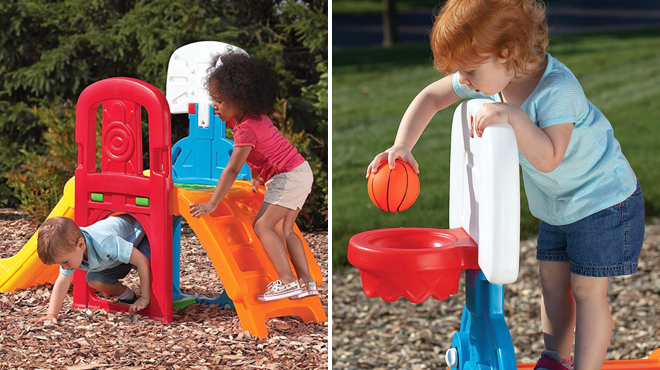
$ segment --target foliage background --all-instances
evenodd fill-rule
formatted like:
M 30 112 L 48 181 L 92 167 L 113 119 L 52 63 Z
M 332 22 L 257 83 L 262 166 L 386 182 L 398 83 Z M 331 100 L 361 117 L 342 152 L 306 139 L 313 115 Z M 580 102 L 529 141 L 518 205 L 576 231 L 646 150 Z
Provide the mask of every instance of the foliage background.
M 328 53 L 328 5 L 326 0 L 232 0 L 214 1 L 192 0 L 5 0 L 0 5 L 0 173 L 0 207 L 21 207 L 40 220 L 46 217 L 61 195 L 64 184 L 73 173 L 76 165 L 75 124 L 75 104 L 84 87 L 102 79 L 118 76 L 138 78 L 165 91 L 167 64 L 172 53 L 181 46 L 197 41 L 214 40 L 240 46 L 253 57 L 264 61 L 275 71 L 280 82 L 278 101 L 272 115 L 273 121 L 309 161 L 315 174 L 316 183 L 299 220 L 302 228 L 325 228 L 327 219 Z M 173 143 L 187 135 L 187 115 L 172 115 Z

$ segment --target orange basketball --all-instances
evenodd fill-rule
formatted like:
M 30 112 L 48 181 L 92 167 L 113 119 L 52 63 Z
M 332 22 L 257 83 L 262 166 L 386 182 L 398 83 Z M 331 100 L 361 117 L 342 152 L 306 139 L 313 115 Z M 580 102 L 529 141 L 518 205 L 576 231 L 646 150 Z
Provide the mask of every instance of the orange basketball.
M 420 184 L 418 176 L 409 164 L 401 160 L 397 159 L 396 164 L 394 169 L 390 169 L 388 163 L 384 162 L 379 165 L 379 169 L 376 174 L 370 173 L 368 179 L 368 193 L 371 200 L 378 208 L 388 212 L 400 212 L 405 210 L 413 204 L 419 195 L 420 188 Z

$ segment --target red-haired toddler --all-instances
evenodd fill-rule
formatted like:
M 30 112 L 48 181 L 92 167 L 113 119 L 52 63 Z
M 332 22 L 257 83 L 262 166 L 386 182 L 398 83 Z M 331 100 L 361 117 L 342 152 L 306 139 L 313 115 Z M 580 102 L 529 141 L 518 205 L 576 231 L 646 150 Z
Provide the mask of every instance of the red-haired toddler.
M 600 370 L 605 357 L 612 331 L 612 319 L 607 296 L 608 277 L 635 274 L 644 233 L 644 200 L 635 174 L 622 152 L 609 121 L 586 97 L 577 79 L 566 66 L 546 52 L 548 33 L 544 3 L 536 0 L 447 0 L 430 32 L 435 68 L 447 76 L 425 87 L 414 99 L 403 116 L 393 146 L 376 156 L 368 166 L 367 173 L 376 171 L 381 162 L 388 161 L 392 168 L 397 157 L 407 161 L 418 172 L 420 167 L 410 152 L 434 114 L 462 99 L 475 98 L 492 99 L 475 115 L 475 131 L 478 137 L 489 124 L 509 123 L 513 128 L 517 141 L 525 188 L 531 213 L 541 220 L 537 249 L 542 290 L 542 322 L 546 350 L 537 364 L 537 369 L 564 370 L 571 367 L 571 349 L 575 338 L 574 366 L 576 370 Z

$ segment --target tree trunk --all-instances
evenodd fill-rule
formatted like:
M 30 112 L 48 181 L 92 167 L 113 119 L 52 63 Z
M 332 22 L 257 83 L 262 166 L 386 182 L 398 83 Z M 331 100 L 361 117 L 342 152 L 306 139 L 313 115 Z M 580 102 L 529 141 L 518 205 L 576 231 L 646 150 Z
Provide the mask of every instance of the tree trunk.
M 381 44 L 385 47 L 389 47 L 398 41 L 397 29 L 395 0 L 383 0 L 383 44 Z

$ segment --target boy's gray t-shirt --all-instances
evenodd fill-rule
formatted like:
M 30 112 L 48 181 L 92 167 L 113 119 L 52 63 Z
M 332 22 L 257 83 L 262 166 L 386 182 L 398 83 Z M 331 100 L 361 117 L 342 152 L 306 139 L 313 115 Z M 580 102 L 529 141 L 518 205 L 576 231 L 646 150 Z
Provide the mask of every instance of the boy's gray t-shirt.
M 134 247 L 138 246 L 145 235 L 144 230 L 138 221 L 133 217 L 129 215 L 121 215 L 117 216 L 112 216 L 86 227 L 80 227 L 85 239 L 87 250 L 87 259 L 83 261 L 79 267 L 84 270 L 92 272 L 96 272 L 106 270 L 117 266 L 121 264 L 128 264 Z M 60 267 L 60 273 L 70 276 L 75 272 L 75 269 L 67 270 Z

